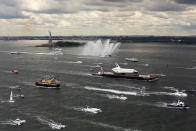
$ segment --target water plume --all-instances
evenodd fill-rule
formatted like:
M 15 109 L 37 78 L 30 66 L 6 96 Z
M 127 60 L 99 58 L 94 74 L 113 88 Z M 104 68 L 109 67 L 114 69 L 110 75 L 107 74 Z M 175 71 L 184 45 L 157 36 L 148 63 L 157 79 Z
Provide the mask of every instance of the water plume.
M 106 56 L 110 56 L 118 49 L 121 44 L 119 43 L 110 43 L 110 40 L 109 39 L 103 42 L 101 40 L 93 41 L 89 41 L 84 47 L 82 53 L 82 55 L 95 56 L 105 57 Z

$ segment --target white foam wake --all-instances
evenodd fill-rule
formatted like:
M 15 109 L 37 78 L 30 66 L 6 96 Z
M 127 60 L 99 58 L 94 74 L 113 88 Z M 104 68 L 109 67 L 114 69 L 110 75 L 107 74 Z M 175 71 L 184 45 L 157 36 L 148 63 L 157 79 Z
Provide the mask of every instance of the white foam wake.
M 126 95 L 132 95 L 136 96 L 138 94 L 135 92 L 123 91 L 111 89 L 106 89 L 98 88 L 86 86 L 84 88 L 88 90 L 93 90 L 97 91 L 108 92 L 116 94 L 120 94 L 123 95 L 121 94 Z
M 173 92 L 152 92 L 148 94 L 161 95 L 167 95 L 172 96 L 183 97 L 187 97 L 188 95 L 186 93 L 177 91 L 178 92 L 171 93 Z
M 174 87 L 173 87 L 166 86 L 162 88 L 167 89 L 174 91 L 178 91 L 179 90 Z
M 15 121 L 13 120 L 9 120 L 5 121 L 0 121 L 0 124 L 7 125 L 18 125 L 12 121 Z
M 81 61 L 55 61 L 61 63 L 76 64 L 80 64 L 84 62 Z
M 67 127 L 67 125 L 61 125 L 61 124 L 54 121 L 55 120 L 47 119 L 45 118 L 40 116 L 36 116 L 37 120 L 41 122 L 43 124 L 47 125 L 53 129 L 62 129 L 58 127 L 60 126 L 63 126 L 63 128 Z M 57 127 L 55 127 L 56 125 Z
M 113 95 L 107 94 L 106 97 L 108 97 L 110 99 L 116 99 L 123 100 L 127 100 L 127 97 L 126 97 L 122 95 L 118 96 L 119 95 Z
M 88 107 L 78 107 L 73 109 L 75 110 L 85 112 L 95 114 L 102 112 L 102 110 L 98 108 L 94 108 L 90 107 L 86 106 Z

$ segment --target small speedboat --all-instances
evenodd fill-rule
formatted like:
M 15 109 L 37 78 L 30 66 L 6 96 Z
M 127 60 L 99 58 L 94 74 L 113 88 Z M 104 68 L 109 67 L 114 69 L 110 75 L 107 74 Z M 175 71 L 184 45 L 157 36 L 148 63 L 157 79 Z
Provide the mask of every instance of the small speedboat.
M 11 73 L 14 74 L 19 74 L 18 70 L 11 70 Z
M 19 126 L 27 122 L 25 121 L 27 120 L 20 120 L 18 117 L 17 119 L 12 121 L 12 123 Z
M 66 125 L 61 125 L 63 124 L 56 122 L 58 123 L 50 123 L 49 126 L 53 129 L 62 129 L 66 127 Z
M 188 109 L 190 107 L 183 102 L 179 100 L 176 102 L 175 102 L 167 104 L 167 107 L 171 108 L 182 109 Z
M 13 97 L 16 97 L 24 99 L 24 94 L 18 94 Z
M 102 110 L 97 108 L 91 108 L 87 106 L 86 108 L 81 109 L 82 111 L 91 113 L 96 114 L 102 112 Z

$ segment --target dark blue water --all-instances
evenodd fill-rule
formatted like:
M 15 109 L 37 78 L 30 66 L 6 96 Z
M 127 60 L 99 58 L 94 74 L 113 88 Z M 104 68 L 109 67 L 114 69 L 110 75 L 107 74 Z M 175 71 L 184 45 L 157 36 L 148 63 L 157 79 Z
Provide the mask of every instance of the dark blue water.
M 190 94 L 186 97 L 180 97 L 174 94 L 175 90 L 181 90 L 189 88 L 195 89 L 196 82 L 195 77 L 196 70 L 192 67 L 196 67 L 196 45 L 181 45 L 162 43 L 123 43 L 118 51 L 111 57 L 104 58 L 96 57 L 87 57 L 81 56 L 82 47 L 63 48 L 64 55 L 52 55 L 53 50 L 48 48 L 38 47 L 33 46 L 45 43 L 48 41 L 32 41 L 0 41 L 0 101 L 0 130 L 5 131 L 36 131 L 47 131 L 52 130 L 49 126 L 49 121 L 60 122 L 68 126 L 63 130 L 76 131 L 130 131 L 134 130 L 151 131 L 192 131 L 196 130 L 196 104 L 195 106 L 196 96 Z M 161 78 L 157 81 L 149 82 L 134 80 L 116 79 L 97 77 L 90 75 L 91 71 L 91 66 L 95 66 L 100 62 L 106 71 L 110 71 L 116 61 L 122 67 L 129 68 L 133 68 L 137 70 L 142 74 L 154 73 L 167 75 Z M 61 82 L 61 90 L 42 89 L 38 88 L 33 84 L 45 75 L 58 75 Z M 182 100 L 191 107 L 187 110 L 179 110 L 167 108 L 166 104 L 174 101 L 178 99 Z M 15 98 L 15 103 L 8 103 L 11 88 L 8 87 L 17 85 L 22 88 L 21 92 L 12 88 L 14 95 L 21 93 L 25 95 L 25 99 Z M 19 127 L 4 123 L 6 121 L 15 119 L 18 117 L 27 121 L 23 126 Z M 101 109 L 102 113 L 94 114 L 77 110 L 88 106 Z M 139 91 L 141 87 L 146 87 L 146 92 L 151 93 L 151 96 L 135 96 L 134 93 Z M 126 100 L 112 99 L 111 96 L 120 96 L 121 94 L 129 99 Z M 124 59 L 133 57 L 139 59 L 139 62 L 135 63 Z M 10 54 L 11 51 L 16 51 L 25 52 L 24 54 L 16 55 Z M 16 68 L 19 72 L 19 75 L 11 74 L 9 71 Z M 93 68 L 95 72 L 100 69 Z

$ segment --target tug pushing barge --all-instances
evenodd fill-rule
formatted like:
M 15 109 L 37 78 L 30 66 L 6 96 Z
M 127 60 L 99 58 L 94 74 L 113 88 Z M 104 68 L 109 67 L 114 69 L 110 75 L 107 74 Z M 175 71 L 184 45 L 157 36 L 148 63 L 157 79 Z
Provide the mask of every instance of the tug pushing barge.
M 135 79 L 139 80 L 143 80 L 150 81 L 157 80 L 159 77 L 160 76 L 156 74 L 140 75 L 137 70 L 133 69 L 131 69 L 121 68 L 116 62 L 116 67 L 112 69 L 112 72 L 104 72 L 102 68 L 101 67 L 101 71 L 97 73 L 91 74 L 93 75 L 106 77 L 117 78 Z

